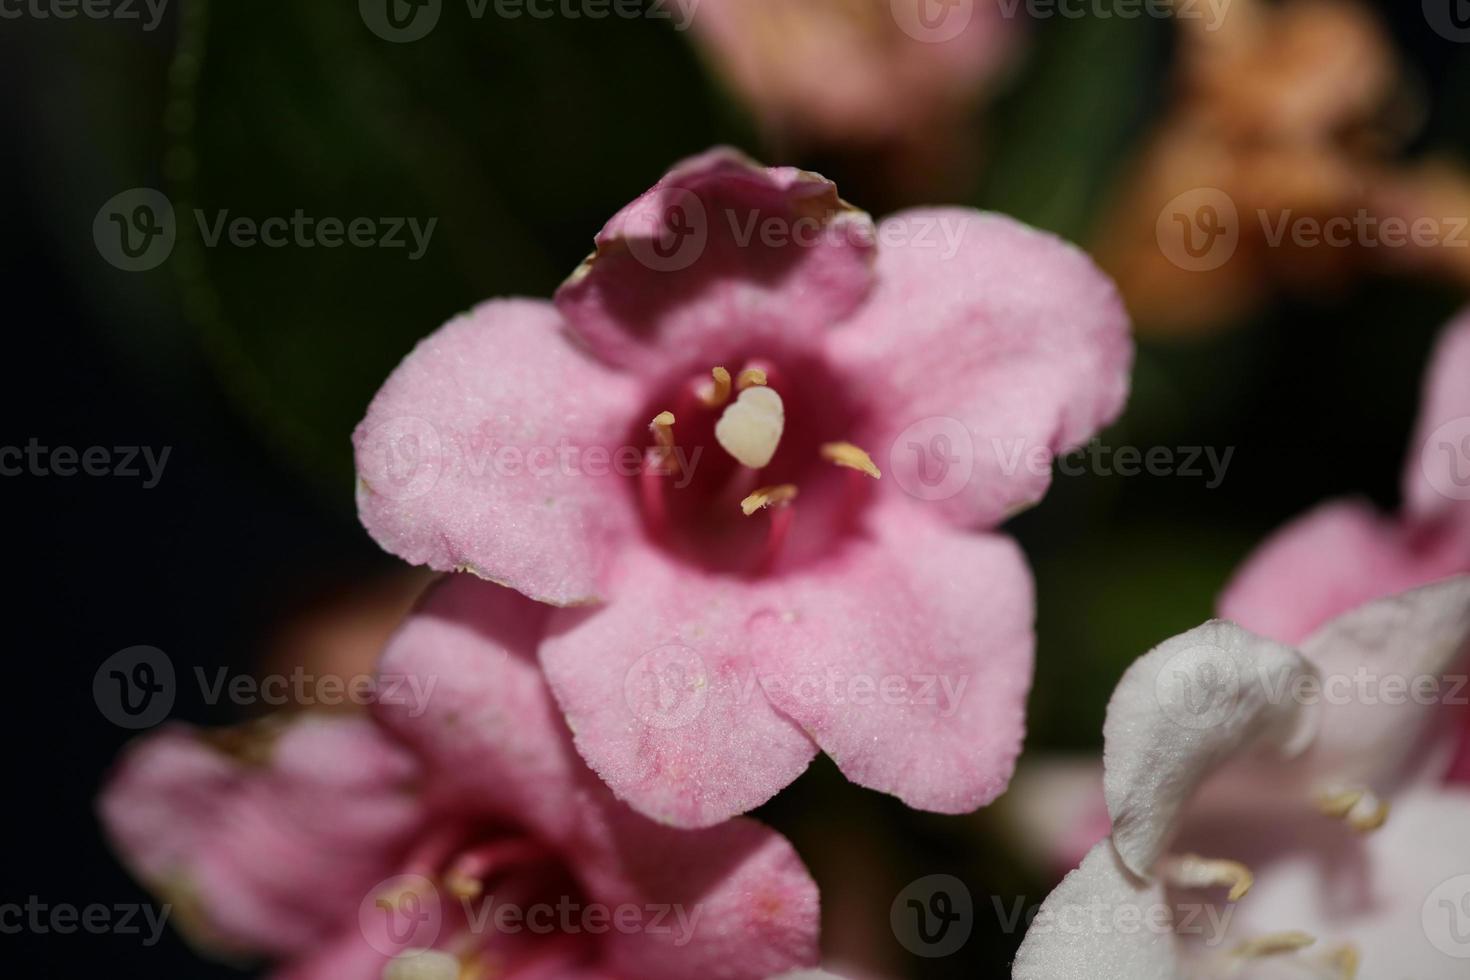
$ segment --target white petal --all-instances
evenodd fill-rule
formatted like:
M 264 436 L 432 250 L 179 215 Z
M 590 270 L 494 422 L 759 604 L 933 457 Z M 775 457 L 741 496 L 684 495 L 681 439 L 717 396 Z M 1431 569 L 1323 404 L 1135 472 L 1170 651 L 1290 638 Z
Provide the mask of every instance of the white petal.
M 1421 750 L 1424 733 L 1449 698 L 1470 695 L 1457 681 L 1444 676 L 1465 654 L 1470 638 L 1470 576 L 1461 576 L 1366 604 L 1327 623 L 1302 645 L 1302 651 L 1322 675 L 1320 730 L 1310 756 L 1303 760 L 1322 789 L 1335 784 L 1390 790 L 1393 777 L 1404 774 L 1412 753 Z
M 1173 931 L 1173 917 L 1162 884 L 1140 881 L 1129 874 L 1108 840 L 1097 843 L 1078 868 L 1069 874 L 1047 898 L 1032 923 L 1013 963 L 1012 980 L 1180 980 L 1178 944 Z
M 1105 795 L 1113 823 L 1113 839 L 1128 868 L 1146 876 L 1176 832 L 1180 810 L 1205 778 L 1261 741 L 1289 754 L 1301 747 L 1311 718 L 1293 694 L 1300 679 L 1312 675 L 1312 668 L 1297 652 L 1228 622 L 1212 621 L 1165 642 L 1136 661 L 1123 676 L 1110 701 L 1104 732 Z

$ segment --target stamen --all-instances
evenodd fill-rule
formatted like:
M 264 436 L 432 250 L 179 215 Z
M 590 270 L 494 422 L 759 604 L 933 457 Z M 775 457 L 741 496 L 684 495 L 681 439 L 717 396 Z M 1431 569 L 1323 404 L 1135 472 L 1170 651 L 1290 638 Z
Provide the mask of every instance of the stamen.
M 1327 816 L 1344 821 L 1354 830 L 1360 833 L 1367 833 L 1378 830 L 1386 823 L 1391 809 L 1390 804 L 1382 800 L 1369 790 L 1361 789 L 1349 789 L 1320 795 L 1317 801 L 1319 809 Z
M 727 369 L 722 366 L 717 366 L 712 369 L 712 382 L 706 382 L 699 388 L 699 398 L 708 408 L 720 408 L 729 400 L 732 386 L 731 377 Z
M 1271 934 L 1243 943 L 1234 950 L 1236 955 L 1249 958 L 1256 958 L 1294 952 L 1312 945 L 1316 942 L 1316 938 L 1308 933 L 1296 931 Z
M 477 899 L 482 893 L 487 876 L 513 866 L 525 864 L 546 857 L 545 850 L 531 841 L 522 839 L 492 841 L 463 853 L 455 859 L 444 877 L 444 884 L 455 897 L 467 900 Z
M 1326 957 L 1327 964 L 1338 973 L 1342 980 L 1355 980 L 1361 964 L 1361 953 L 1354 944 L 1343 944 Z
M 1235 903 L 1246 895 L 1254 884 L 1254 876 L 1248 867 L 1235 861 L 1204 858 L 1196 855 L 1183 855 L 1169 859 L 1164 868 L 1164 873 L 1171 883 L 1181 888 L 1195 889 L 1217 887 L 1229 887 L 1228 900 Z
M 741 371 L 736 380 L 736 390 L 743 391 L 754 386 L 766 386 L 768 382 L 767 372 L 760 368 L 751 367 Z
M 769 387 L 756 387 L 743 390 L 734 402 L 727 406 L 715 426 L 715 437 L 720 446 L 740 463 L 752 469 L 761 469 L 769 463 L 779 445 L 784 429 L 784 404 L 779 394 Z
M 837 465 L 859 471 L 875 479 L 881 479 L 881 472 L 867 452 L 854 444 L 844 441 L 824 444 L 820 450 L 822 457 Z
M 458 958 L 447 953 L 430 949 L 409 949 L 395 956 L 384 968 L 382 980 L 460 980 L 462 964 Z
M 788 504 L 798 496 L 798 488 L 793 484 L 783 484 L 763 487 L 753 492 L 741 501 L 742 512 L 747 516 L 751 516 L 758 510 L 769 507 Z
M 661 470 L 679 476 L 679 469 L 675 446 L 673 427 L 676 421 L 672 411 L 662 411 L 650 423 L 649 428 L 655 439 L 658 449 L 657 457 Z

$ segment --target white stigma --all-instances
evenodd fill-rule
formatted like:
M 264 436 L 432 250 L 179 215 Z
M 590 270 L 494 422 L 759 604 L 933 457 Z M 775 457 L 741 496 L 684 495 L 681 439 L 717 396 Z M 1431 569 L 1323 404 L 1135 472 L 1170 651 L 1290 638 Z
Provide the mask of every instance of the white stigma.
M 384 968 L 382 980 L 458 980 L 462 963 L 455 957 L 443 952 L 425 949 L 410 949 L 394 957 Z
M 715 427 L 715 437 L 722 448 L 742 464 L 753 469 L 763 468 L 769 463 L 778 447 L 784 428 L 784 407 L 781 397 L 769 387 L 753 386 L 741 391 L 735 401 L 727 406 Z

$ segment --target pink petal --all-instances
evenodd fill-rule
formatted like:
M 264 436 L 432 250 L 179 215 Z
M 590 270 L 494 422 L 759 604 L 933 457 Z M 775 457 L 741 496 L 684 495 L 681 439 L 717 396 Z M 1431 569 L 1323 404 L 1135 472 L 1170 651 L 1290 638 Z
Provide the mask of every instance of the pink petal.
M 785 345 L 816 336 L 853 310 L 871 286 L 872 220 L 838 198 L 835 186 L 820 176 L 790 168 L 765 168 L 723 147 L 677 164 L 651 189 L 614 216 L 596 237 L 596 251 L 556 293 L 556 306 L 591 349 L 608 361 L 643 373 L 663 374 L 674 367 L 696 365 L 701 372 L 730 355 L 733 339 L 743 348 L 761 341 Z M 762 230 L 767 222 L 786 237 L 777 239 Z M 668 230 L 688 227 L 689 234 L 675 238 Z
M 1110 834 L 1111 826 L 1103 790 L 1103 772 L 1101 759 L 1096 757 L 1033 756 L 1022 760 L 1007 792 L 996 804 L 1010 836 L 1016 839 L 1022 853 L 1044 873 L 1060 875 L 1079 864 L 1093 846 Z
M 524 299 L 487 302 L 423 340 L 386 381 L 355 432 L 359 517 L 380 546 L 410 562 L 442 570 L 466 569 L 547 602 L 570 605 L 597 597 L 599 575 L 618 542 L 636 520 L 617 466 L 639 398 L 635 384 L 601 367 L 570 343 L 552 306 Z M 631 446 L 624 453 L 630 471 L 641 459 L 641 451 Z
M 1456 539 L 1461 571 L 1470 571 L 1470 310 L 1447 328 L 1434 353 L 1427 374 L 1418 423 L 1405 467 L 1404 482 L 1405 511 L 1417 524 L 1429 526 Z
M 1276 532 L 1247 559 L 1224 591 L 1219 602 L 1220 615 L 1259 634 L 1290 644 L 1298 644 L 1329 620 L 1378 597 L 1397 593 L 1444 577 L 1453 571 L 1419 551 L 1399 524 L 1382 517 L 1365 502 L 1339 501 L 1322 505 Z
M 748 622 L 760 606 L 754 589 L 739 580 L 709 575 L 676 563 L 647 547 L 628 550 L 613 574 L 610 604 L 598 609 L 557 611 L 540 652 L 547 678 L 575 734 L 577 750 L 620 798 L 655 820 L 683 827 L 710 826 L 760 805 L 801 774 L 817 751 L 808 736 L 766 702 L 755 676 L 759 665 Z
M 1317 736 L 1302 762 L 1325 788 L 1360 787 L 1386 790 L 1411 773 L 1414 754 L 1422 751 L 1424 736 L 1437 721 L 1446 698 L 1458 692 L 1458 685 L 1446 676 L 1470 652 L 1470 576 L 1463 576 L 1371 602 L 1329 622 L 1302 644 L 1302 653 L 1318 670 L 1325 684 Z
M 608 932 L 603 957 L 610 974 L 656 980 L 707 977 L 760 979 L 818 962 L 819 898 L 817 887 L 789 842 L 776 832 L 750 819 L 736 819 L 704 830 L 688 831 L 660 826 L 615 803 L 607 809 L 606 836 L 582 853 L 578 872 L 595 900 L 615 909 L 621 905 L 672 909 L 658 926 L 631 932 Z
M 1052 457 L 1081 445 L 1120 412 L 1127 395 L 1133 351 L 1126 314 L 1114 286 L 1084 253 L 1059 239 L 998 215 L 953 208 L 904 212 L 885 220 L 879 231 L 878 284 L 873 296 L 851 322 L 830 334 L 829 350 L 850 376 L 861 379 L 870 392 L 872 415 L 866 430 L 854 435 L 885 472 L 884 487 L 901 491 L 960 524 L 988 527 L 1040 499 L 1050 483 Z
M 1031 576 L 1017 546 L 1008 538 L 959 532 L 910 510 L 885 506 L 872 519 L 870 537 L 819 566 L 770 585 L 755 602 L 747 601 L 746 640 L 759 654 L 763 688 L 772 704 L 800 724 L 853 782 L 895 795 L 913 807 L 945 813 L 967 813 L 996 799 L 1007 787 L 1024 734 L 1025 702 L 1032 678 L 1034 604 Z
M 1145 924 L 1167 914 L 1168 905 L 1163 885 L 1134 879 L 1107 839 L 1092 848 L 1077 870 L 1070 873 L 1048 897 L 1030 927 L 1013 963 L 1012 980 L 1178 980 L 1182 973 L 1176 939 L 1170 928 L 1150 928 Z M 1132 927 L 1120 927 L 1116 915 L 1133 913 Z
M 405 679 L 400 699 L 380 698 L 380 720 L 427 761 L 436 790 L 455 804 L 505 816 L 535 827 L 550 838 L 565 837 L 577 817 L 570 804 L 579 783 L 591 777 L 569 744 L 568 734 L 538 668 L 535 655 L 551 610 L 511 590 L 464 575 L 453 575 L 435 584 L 387 647 L 380 664 L 381 690 L 400 678 Z M 408 684 L 416 679 L 422 685 L 417 696 Z
M 1397 800 L 1387 825 L 1367 837 L 1351 837 L 1344 828 L 1323 828 L 1320 821 L 1260 828 L 1285 856 L 1274 862 L 1256 865 L 1256 886 L 1237 908 L 1231 926 L 1230 943 L 1285 929 L 1302 930 L 1319 938 L 1311 952 L 1325 952 L 1334 945 L 1351 943 L 1361 951 L 1361 978 L 1412 977 L 1416 980 L 1459 980 L 1465 976 L 1470 944 L 1466 898 L 1470 893 L 1470 792 L 1462 790 L 1437 792 L 1419 791 Z
M 1162 643 L 1131 665 L 1111 696 L 1104 731 L 1105 794 L 1113 823 L 1113 840 L 1125 864 L 1136 874 L 1147 876 L 1176 834 L 1182 810 L 1204 780 L 1260 742 L 1269 741 L 1291 755 L 1302 749 L 1312 715 L 1288 694 L 1299 678 L 1312 675 L 1312 666 L 1296 652 L 1224 621 L 1212 621 Z
M 292 721 L 277 739 L 267 761 L 244 761 L 220 752 L 183 726 L 166 729 L 133 745 L 100 800 L 101 815 L 111 840 L 140 879 L 195 911 L 197 939 L 229 949 L 287 956 L 316 946 L 352 916 L 368 886 L 381 879 L 422 823 L 419 804 L 409 791 L 417 772 L 412 760 L 362 717 L 304 717 Z

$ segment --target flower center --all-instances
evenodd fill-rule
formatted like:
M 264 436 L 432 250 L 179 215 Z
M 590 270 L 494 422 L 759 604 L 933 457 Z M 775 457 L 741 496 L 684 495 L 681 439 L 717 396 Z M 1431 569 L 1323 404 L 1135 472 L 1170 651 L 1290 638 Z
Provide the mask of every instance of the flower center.
M 857 405 L 846 397 L 848 388 L 816 358 L 747 356 L 724 365 L 676 374 L 649 405 L 633 437 L 646 446 L 643 468 L 634 483 L 646 531 L 652 539 L 679 558 L 715 572 L 749 575 L 775 574 L 823 556 L 851 531 L 881 472 L 865 450 L 849 440 L 863 423 Z

